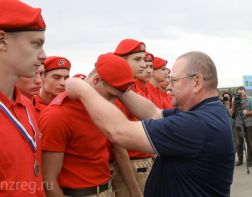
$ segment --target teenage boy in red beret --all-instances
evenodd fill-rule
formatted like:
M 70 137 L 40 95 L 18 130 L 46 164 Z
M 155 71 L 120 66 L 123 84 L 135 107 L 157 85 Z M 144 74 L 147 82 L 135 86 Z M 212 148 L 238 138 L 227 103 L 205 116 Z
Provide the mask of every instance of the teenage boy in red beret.
M 22 94 L 28 98 L 28 99 L 32 101 L 34 95 L 38 95 L 42 86 L 42 82 L 44 78 L 44 73 L 45 71 L 43 63 L 41 66 L 36 69 L 36 75 L 32 77 L 26 78 L 28 77 L 19 77 L 15 85 L 20 90 Z
M 142 73 L 139 74 L 135 76 L 136 80 L 135 87 L 137 93 L 149 99 L 151 99 L 149 93 L 148 87 L 147 85 L 150 81 L 152 79 L 153 71 L 153 62 L 154 58 L 153 54 L 149 53 L 150 52 L 145 52 L 145 57 L 144 59 L 146 66 Z
M 69 79 L 69 74 L 71 66 L 71 64 L 69 60 L 63 57 L 54 56 L 50 56 L 43 62 L 45 70 L 45 71 L 42 88 L 41 89 L 39 95 L 38 95 L 34 97 L 34 101 L 38 107 L 37 110 L 39 115 L 42 112 L 52 100 L 59 94 L 65 90 L 65 81 L 68 77 Z
M 145 56 L 145 43 L 132 39 L 123 39 L 118 45 L 114 53 L 115 54 L 123 58 L 127 61 L 131 68 L 133 72 L 135 80 L 144 73 L 146 69 Z M 133 150 L 128 150 L 129 158 L 130 165 L 132 166 L 135 176 L 136 177 L 131 177 L 132 180 L 136 179 L 138 183 L 139 189 L 143 192 L 146 181 L 152 166 L 153 162 L 151 158 L 151 154 Z M 118 169 L 117 163 L 113 163 L 114 168 L 113 177 L 113 185 L 115 189 L 116 196 L 120 197 L 124 197 L 133 196 L 132 191 L 128 188 L 129 183 L 122 178 L 121 174 L 125 173 L 125 169 L 127 169 L 127 162 L 124 162 L 125 168 Z M 120 109 L 121 109 L 129 120 L 137 121 L 139 119 L 129 112 L 123 104 L 116 100 L 115 105 Z M 132 88 L 132 90 L 141 95 L 146 97 L 145 93 L 141 91 L 139 87 L 135 84 Z M 116 155 L 119 149 L 113 149 L 112 147 L 113 154 Z
M 99 128 L 96 127 L 81 102 L 70 99 L 65 93 L 60 93 L 49 105 L 42 113 L 39 123 L 40 128 L 43 133 L 42 145 L 43 153 L 43 175 L 45 183 L 53 183 L 53 189 L 49 188 L 46 192 L 48 197 L 65 196 L 100 196 L 107 197 L 114 196 L 111 186 L 111 176 L 109 164 L 109 158 L 108 139 Z M 110 94 L 108 84 L 124 92 L 128 90 L 131 85 L 135 82 L 132 72 L 126 61 L 112 53 L 99 56 L 95 68 L 84 80 L 96 89 L 103 97 L 112 102 L 116 98 Z
M 20 90 L 22 94 L 30 100 L 31 100 L 35 110 L 36 115 L 36 119 L 38 120 L 40 112 L 40 106 L 38 102 L 35 102 L 34 97 L 35 95 L 39 95 L 40 89 L 41 89 L 44 78 L 44 73 L 45 71 L 43 63 L 41 66 L 36 69 L 36 75 L 33 77 L 28 78 L 26 77 L 19 77 L 19 78 L 16 83 L 16 87 Z
M 162 90 L 158 87 L 158 84 L 163 81 L 166 81 L 169 76 L 169 73 L 166 67 L 167 62 L 168 61 L 158 57 L 155 57 L 153 63 L 153 76 L 148 85 L 148 88 L 150 92 L 150 96 L 153 103 L 161 109 L 167 109 L 172 108 L 171 99 L 171 98 L 166 96 Z M 169 100 L 166 99 L 168 98 Z
M 169 83 L 170 77 L 170 72 L 171 72 L 169 68 L 166 68 L 168 75 L 169 76 L 165 77 L 165 79 L 159 82 L 157 87 L 161 90 L 166 93 L 169 91 L 168 88 L 170 81 Z
M 45 24 L 41 14 L 41 9 L 28 6 L 20 1 L 8 0 L 0 0 L 0 78 L 0 147 L 0 196 L 14 196 L 41 197 L 45 196 L 43 189 L 41 170 L 41 154 L 40 133 L 36 123 L 34 111 L 32 104 L 27 98 L 23 96 L 15 86 L 16 81 L 20 77 L 31 77 L 35 76 L 35 70 L 39 68 L 46 57 L 43 47 L 45 39 Z
M 160 91 L 161 89 L 160 94 L 161 92 L 160 97 L 163 98 L 163 108 L 166 109 L 173 107 L 172 103 L 171 105 L 172 98 L 170 90 L 168 87 L 170 82 L 170 76 L 171 70 L 168 68 L 166 68 L 166 69 L 168 73 L 167 79 L 166 77 L 164 81 L 163 79 L 162 81 L 158 83 L 158 88 Z

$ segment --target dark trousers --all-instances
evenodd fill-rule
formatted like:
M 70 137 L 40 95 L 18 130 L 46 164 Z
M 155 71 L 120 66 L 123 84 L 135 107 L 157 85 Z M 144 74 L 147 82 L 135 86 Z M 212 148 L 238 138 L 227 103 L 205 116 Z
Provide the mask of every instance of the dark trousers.
M 235 136 L 236 144 L 237 154 L 239 161 L 243 161 L 243 155 L 244 139 L 241 135 L 241 128 L 239 127 L 235 127 Z M 246 127 L 245 130 L 244 134 L 247 146 L 248 163 L 252 161 L 252 126 L 250 127 Z

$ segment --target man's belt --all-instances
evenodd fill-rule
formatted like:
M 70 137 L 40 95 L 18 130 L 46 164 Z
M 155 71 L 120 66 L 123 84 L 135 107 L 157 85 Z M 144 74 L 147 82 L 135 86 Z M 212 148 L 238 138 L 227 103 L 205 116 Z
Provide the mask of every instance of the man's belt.
M 150 156 L 148 157 L 130 157 L 130 160 L 142 160 L 152 158 Z
M 87 196 L 92 195 L 96 195 L 111 188 L 111 180 L 109 181 L 108 182 L 95 187 L 89 188 L 74 188 L 76 189 L 68 188 L 63 188 L 62 190 L 64 194 L 65 195 L 75 197 Z
M 146 167 L 138 167 L 140 168 L 136 168 L 137 172 L 137 173 L 141 173 L 139 172 L 144 173 L 148 171 L 148 168 Z M 142 160 L 152 158 L 150 157 L 141 157 L 143 158 L 135 157 L 131 157 L 130 160 Z
M 137 170 L 137 173 L 141 173 L 140 172 L 144 173 L 148 171 L 148 168 L 146 167 L 143 167 L 135 169 Z

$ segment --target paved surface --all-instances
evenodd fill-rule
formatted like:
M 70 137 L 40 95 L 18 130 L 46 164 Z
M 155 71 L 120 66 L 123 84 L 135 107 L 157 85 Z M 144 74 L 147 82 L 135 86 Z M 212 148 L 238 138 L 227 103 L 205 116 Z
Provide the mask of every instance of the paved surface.
M 231 187 L 231 193 L 230 197 L 252 197 L 252 170 L 251 166 L 249 169 L 251 174 L 247 174 L 247 170 L 245 162 L 244 162 L 242 166 L 235 167 L 233 179 L 233 183 Z

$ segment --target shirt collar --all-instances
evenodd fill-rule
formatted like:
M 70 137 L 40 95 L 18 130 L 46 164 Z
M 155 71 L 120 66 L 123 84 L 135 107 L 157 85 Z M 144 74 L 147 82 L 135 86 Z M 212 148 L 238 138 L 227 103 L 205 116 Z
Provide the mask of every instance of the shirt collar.
M 213 97 L 210 97 L 204 100 L 192 107 L 189 111 L 191 111 L 195 110 L 199 107 L 206 104 L 214 102 L 218 102 L 219 101 L 219 97 L 217 96 Z
M 15 100 L 13 101 L 11 100 L 5 95 L 1 92 L 0 93 L 0 99 L 7 108 L 9 108 L 13 105 L 19 104 L 23 105 L 22 102 L 21 92 L 15 87 L 14 89 L 14 93 L 13 93 Z
M 146 92 L 146 85 L 137 79 L 136 78 L 135 85 L 135 86 L 142 90 L 142 91 Z

